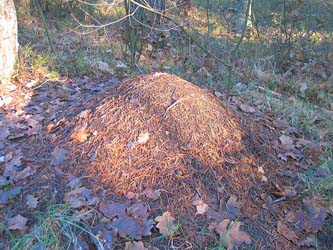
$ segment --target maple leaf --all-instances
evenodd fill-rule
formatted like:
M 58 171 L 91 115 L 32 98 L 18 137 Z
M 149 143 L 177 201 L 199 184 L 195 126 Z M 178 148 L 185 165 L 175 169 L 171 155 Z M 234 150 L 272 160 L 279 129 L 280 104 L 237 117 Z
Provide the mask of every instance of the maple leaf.
M 233 222 L 228 219 L 225 219 L 217 225 L 215 229 L 215 230 L 219 235 L 222 241 L 227 245 L 228 249 L 233 249 L 233 247 L 237 247 L 241 245 L 243 243 L 250 244 L 251 240 L 249 234 L 245 232 L 240 230 L 240 228 L 241 222 Z
M 17 215 L 13 217 L 9 219 L 8 218 L 7 224 L 8 228 L 12 230 L 22 230 L 26 224 L 28 220 L 28 219 L 20 215 Z
M 27 198 L 26 204 L 28 207 L 33 209 L 37 207 L 38 202 L 38 198 L 36 198 L 32 195 L 28 195 Z
M 158 223 L 156 226 L 159 230 L 162 235 L 167 236 L 171 236 L 175 233 L 177 229 L 177 225 L 174 224 L 175 218 L 171 216 L 171 213 L 167 211 L 168 212 L 163 213 L 163 215 L 161 216 L 156 217 L 155 219 Z

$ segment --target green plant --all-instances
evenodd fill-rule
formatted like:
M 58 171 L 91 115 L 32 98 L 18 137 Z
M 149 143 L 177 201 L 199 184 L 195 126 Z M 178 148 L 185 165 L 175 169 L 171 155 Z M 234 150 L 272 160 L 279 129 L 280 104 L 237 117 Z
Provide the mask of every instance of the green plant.
M 33 227 L 30 233 L 24 235 L 16 238 L 6 227 L 5 225 L 1 224 L 0 225 L 9 235 L 11 240 L 11 249 L 14 250 L 42 249 L 51 250 L 77 248 L 77 240 L 80 235 L 88 236 L 96 245 L 103 249 L 103 245 L 99 238 L 92 233 L 87 222 L 80 218 L 74 215 L 73 211 L 68 204 L 61 204 L 57 205 L 52 205 L 47 208 L 45 212 L 38 215 L 37 223 Z
M 299 175 L 301 179 L 302 179 L 306 186 L 308 191 L 310 192 L 312 196 L 317 196 L 321 197 L 324 201 L 329 201 L 333 199 L 333 148 L 325 148 L 322 154 L 321 159 L 321 164 L 316 168 L 311 168 L 307 170 L 304 174 Z

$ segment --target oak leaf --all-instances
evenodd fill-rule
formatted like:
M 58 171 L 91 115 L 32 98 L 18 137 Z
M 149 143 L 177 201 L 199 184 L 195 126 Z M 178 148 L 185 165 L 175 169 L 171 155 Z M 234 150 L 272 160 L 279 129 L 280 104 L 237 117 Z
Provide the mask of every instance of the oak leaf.
M 159 216 L 155 218 L 155 222 L 156 220 L 158 223 L 156 227 L 157 227 L 162 235 L 167 236 L 171 236 L 176 232 L 177 228 L 177 227 L 174 223 L 175 219 L 172 215 L 171 217 L 171 213 L 167 211 L 168 212 L 164 212 L 162 216 Z
M 9 219 L 8 219 L 7 223 L 8 229 L 15 230 L 22 230 L 26 224 L 28 220 L 28 219 L 20 215 L 17 215 L 13 217 Z
M 233 249 L 233 247 L 237 247 L 241 245 L 243 243 L 249 244 L 252 242 L 248 233 L 240 230 L 240 228 L 241 222 L 233 222 L 228 219 L 225 219 L 216 226 L 215 230 L 219 235 L 221 239 L 226 245 L 229 249 Z

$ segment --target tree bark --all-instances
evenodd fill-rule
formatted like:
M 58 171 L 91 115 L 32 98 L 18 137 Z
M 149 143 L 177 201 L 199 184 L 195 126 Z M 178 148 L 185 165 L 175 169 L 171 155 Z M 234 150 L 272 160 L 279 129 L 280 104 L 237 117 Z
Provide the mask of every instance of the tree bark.
M 17 57 L 18 50 L 17 31 L 17 19 L 15 7 L 13 0 L 0 0 L 0 79 L 1 83 L 6 84 L 9 80 L 14 70 L 15 65 Z
M 252 13 L 252 0 L 238 0 L 238 14 L 237 27 L 237 31 L 238 33 L 242 33 L 244 25 L 245 25 L 246 28 L 248 28 L 252 27 L 252 23 L 251 19 Z M 245 23 L 246 21 L 246 25 Z

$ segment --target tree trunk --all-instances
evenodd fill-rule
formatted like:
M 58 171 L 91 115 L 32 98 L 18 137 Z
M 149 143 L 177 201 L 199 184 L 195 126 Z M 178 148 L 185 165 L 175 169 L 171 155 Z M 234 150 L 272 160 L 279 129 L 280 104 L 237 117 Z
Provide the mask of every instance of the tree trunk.
M 14 70 L 15 65 L 18 51 L 17 32 L 17 20 L 15 8 L 13 0 L 0 0 L 0 80 L 3 84 L 7 83 L 11 76 Z
M 252 13 L 252 0 L 238 0 L 238 14 L 237 27 L 237 31 L 238 33 L 242 33 L 245 24 L 246 29 L 252 27 L 252 23 L 251 19 Z M 246 21 L 246 25 L 245 23 Z

